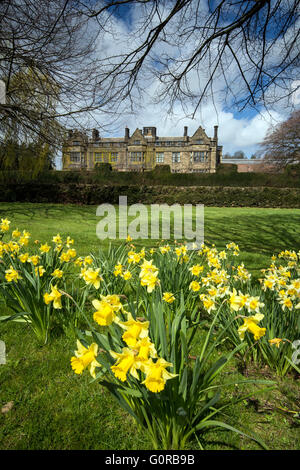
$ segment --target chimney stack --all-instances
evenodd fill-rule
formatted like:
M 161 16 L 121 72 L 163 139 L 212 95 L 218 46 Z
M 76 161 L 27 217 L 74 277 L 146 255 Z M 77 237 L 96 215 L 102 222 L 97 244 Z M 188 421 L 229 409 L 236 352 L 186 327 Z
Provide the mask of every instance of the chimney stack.
M 97 129 L 93 129 L 92 132 L 92 140 L 94 141 L 99 139 L 99 131 Z
M 218 126 L 216 126 L 218 125 L 214 126 L 214 139 L 217 143 L 218 139 Z
M 125 139 L 127 139 L 128 141 L 129 137 L 129 129 L 126 125 L 125 130 Z
M 186 126 L 184 126 L 184 137 L 187 137 L 188 129 L 188 127 Z

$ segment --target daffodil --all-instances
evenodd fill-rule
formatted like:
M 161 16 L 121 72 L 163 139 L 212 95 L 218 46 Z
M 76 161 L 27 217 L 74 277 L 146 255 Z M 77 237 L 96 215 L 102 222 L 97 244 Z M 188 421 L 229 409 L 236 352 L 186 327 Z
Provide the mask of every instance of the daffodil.
M 15 238 L 19 238 L 21 236 L 21 232 L 17 229 L 15 229 L 12 233 L 12 237 Z
M 139 267 L 141 267 L 141 270 L 139 276 L 141 278 L 150 273 L 154 274 L 158 272 L 158 268 L 154 265 L 152 264 L 153 262 L 153 260 L 147 261 L 148 260 L 144 260 L 143 264 Z
M 134 320 L 130 312 L 128 314 L 128 320 L 125 322 L 119 322 L 119 326 L 120 326 L 126 330 L 122 336 L 122 338 L 129 347 L 134 348 L 138 341 L 139 340 L 148 336 L 149 328 L 149 321 L 142 321 Z
M 62 308 L 61 299 L 62 294 L 59 292 L 57 286 L 51 286 L 51 293 L 45 293 L 44 296 L 44 300 L 47 305 L 51 302 L 53 301 L 53 307 L 56 309 L 60 309 Z
M 238 333 L 242 341 L 244 338 L 245 332 L 247 331 L 251 332 L 254 336 L 254 340 L 259 340 L 261 337 L 265 335 L 266 329 L 267 328 L 262 328 L 258 326 L 258 323 L 264 318 L 264 314 L 259 313 L 255 315 L 250 317 L 246 317 L 245 316 L 243 325 L 241 325 L 238 329 Z
M 37 266 L 39 267 L 35 267 L 35 274 L 38 275 L 40 276 L 38 277 L 42 277 L 43 275 L 46 271 L 44 267 L 42 266 Z
M 189 289 L 195 292 L 199 291 L 201 287 L 199 283 L 200 282 L 194 281 L 192 281 L 189 286 Z
M 88 256 L 85 257 L 83 261 L 83 262 L 85 266 L 87 265 L 91 265 L 93 263 L 93 259 L 92 257 L 88 255 Z
M 121 275 L 123 279 L 127 281 L 127 280 L 131 279 L 132 275 L 130 271 L 126 270 L 127 271 L 123 271 L 125 272 Z
M 204 308 L 210 313 L 211 311 L 216 309 L 216 306 L 214 300 L 210 297 L 204 294 L 201 294 L 200 297 L 200 299 L 203 303 Z
M 271 346 L 274 345 L 278 348 L 279 348 L 280 344 L 283 340 L 284 339 L 278 338 L 274 338 L 270 340 L 267 341 L 269 342 Z
M 39 255 L 33 255 L 28 258 L 28 262 L 30 262 L 35 266 L 39 263 L 40 257 Z
M 282 309 L 285 310 L 287 308 L 288 310 L 292 310 L 293 308 L 293 304 L 292 300 L 288 297 L 285 296 L 283 299 L 281 299 L 279 303 L 282 305 Z
M 134 350 L 138 352 L 137 356 L 136 357 L 136 362 L 138 363 L 139 367 L 143 372 L 144 370 L 144 366 L 150 358 L 157 358 L 157 352 L 155 348 L 155 345 L 153 344 L 148 336 L 142 338 L 138 341 L 137 341 L 135 345 Z
M 169 252 L 170 251 L 170 247 L 169 245 L 165 245 L 165 246 L 160 247 L 160 252 L 163 254 L 165 254 Z
M 80 277 L 82 277 L 86 283 L 88 285 L 92 285 L 97 289 L 99 289 L 100 285 L 100 281 L 104 280 L 103 279 L 99 273 L 100 269 L 101 268 L 98 268 L 94 270 L 91 268 L 87 268 L 89 269 L 83 269 L 80 275 Z
M 159 285 L 159 281 L 160 282 L 157 276 L 158 276 L 158 272 L 153 273 L 151 272 L 146 273 L 141 279 L 141 285 L 147 287 L 147 292 L 150 293 L 152 292 L 157 285 Z
M 76 250 L 73 248 L 69 248 L 66 253 L 67 253 L 67 255 L 71 258 L 75 258 L 77 254 Z
M 11 222 L 7 219 L 3 219 L 2 217 L 0 225 L 0 231 L 5 232 L 9 231 L 9 227 Z
M 68 236 L 66 241 L 66 245 L 69 249 L 70 245 L 73 245 L 74 244 L 74 240 L 70 238 L 72 237 Z
M 199 276 L 202 271 L 203 273 L 204 267 L 205 266 L 201 266 L 198 264 L 193 266 L 188 270 L 193 274 L 191 275 L 198 276 Z
M 146 377 L 142 384 L 146 384 L 145 385 L 147 389 L 154 393 L 158 393 L 162 391 L 165 387 L 166 381 L 173 378 L 179 374 L 174 374 L 167 371 L 166 368 L 174 366 L 172 364 L 166 361 L 162 358 L 158 358 L 156 362 L 153 362 L 151 358 L 144 366 L 144 370 Z
M 113 275 L 114 273 L 115 278 L 116 277 L 120 275 L 122 275 L 123 268 L 122 264 L 118 263 L 119 264 L 115 265 Z
M 58 278 L 62 278 L 63 276 L 63 271 L 59 269 L 55 269 L 51 274 L 51 276 Z
M 102 365 L 97 362 L 96 358 L 98 354 L 98 345 L 95 343 L 93 343 L 87 348 L 82 345 L 78 339 L 77 341 L 77 351 L 75 351 L 75 355 L 71 359 L 71 366 L 76 374 L 81 374 L 84 369 L 88 368 L 90 373 L 93 378 L 95 378 L 95 371 L 96 367 L 100 367 Z
M 56 245 L 60 245 L 62 244 L 62 240 L 60 234 L 55 235 L 57 236 L 53 236 L 52 240 Z
M 259 301 L 259 297 L 249 297 L 246 303 L 246 307 L 250 313 L 254 311 L 254 312 L 259 313 L 259 309 L 263 307 L 264 307 L 264 303 Z
M 16 282 L 20 279 L 22 279 L 17 270 L 15 270 L 11 265 L 10 268 L 5 271 L 5 279 L 9 282 Z
M 175 295 L 170 292 L 165 292 L 163 295 L 163 300 L 167 302 L 167 303 L 171 303 L 175 301 Z
M 25 253 L 20 255 L 19 256 L 19 260 L 23 263 L 27 262 L 29 258 L 29 253 Z
M 71 259 L 71 255 L 69 253 L 65 252 L 63 252 L 62 254 L 61 252 L 60 258 L 59 258 L 61 262 L 66 262 L 66 263 L 70 261 Z
M 110 302 L 104 299 L 101 300 L 95 299 L 92 302 L 92 304 L 96 310 L 93 315 L 94 320 L 101 326 L 107 326 L 111 325 L 114 321 L 118 320 L 117 317 L 117 311 L 119 310 L 119 306 L 115 306 Z
M 229 302 L 231 310 L 237 311 L 243 308 L 243 302 L 241 296 L 237 294 L 237 292 L 235 288 L 234 287 L 232 292 L 230 292 Z
M 137 371 L 139 364 L 140 363 L 136 360 L 137 352 L 132 350 L 128 348 L 123 348 L 122 353 L 117 353 L 113 351 L 110 351 L 111 356 L 115 359 L 117 359 L 116 363 L 110 367 L 112 371 L 117 378 L 123 382 L 126 381 L 127 373 L 129 373 L 138 380 L 139 378 Z
M 50 251 L 51 247 L 46 243 L 42 245 L 41 244 L 40 249 L 41 253 L 48 253 Z

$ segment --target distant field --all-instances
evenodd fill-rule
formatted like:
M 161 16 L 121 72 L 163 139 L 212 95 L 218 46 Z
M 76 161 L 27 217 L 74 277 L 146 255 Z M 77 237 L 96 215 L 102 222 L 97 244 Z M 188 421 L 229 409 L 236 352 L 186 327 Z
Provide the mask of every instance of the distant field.
M 241 252 L 240 258 L 254 275 L 258 275 L 260 269 L 267 266 L 273 253 L 286 249 L 293 249 L 297 251 L 300 249 L 300 209 L 237 208 L 206 207 L 204 211 L 204 234 L 206 242 L 215 243 L 218 248 L 224 248 L 226 243 L 233 241 L 239 244 Z M 96 227 L 101 218 L 96 215 L 97 206 L 91 206 L 26 203 L 0 203 L 0 218 L 7 218 L 11 220 L 11 226 L 29 230 L 32 235 L 32 241 L 36 240 L 45 241 L 51 239 L 54 234 L 59 233 L 63 236 L 69 235 L 74 237 L 78 253 L 83 255 L 108 245 L 108 241 L 100 241 L 96 234 Z M 156 246 L 157 240 L 134 240 L 135 245 L 142 247 Z M 120 240 L 116 240 L 111 243 L 120 243 Z

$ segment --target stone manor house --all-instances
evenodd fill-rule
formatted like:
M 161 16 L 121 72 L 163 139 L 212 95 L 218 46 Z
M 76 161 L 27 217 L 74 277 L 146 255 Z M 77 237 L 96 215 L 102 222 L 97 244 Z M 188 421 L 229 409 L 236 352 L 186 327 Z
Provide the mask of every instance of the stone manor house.
M 143 127 L 143 129 L 136 129 L 131 136 L 130 131 L 126 126 L 124 137 L 116 138 L 100 138 L 98 130 L 94 129 L 90 138 L 84 133 L 74 130 L 69 131 L 68 137 L 63 146 L 63 170 L 78 170 L 82 169 L 91 170 L 98 164 L 105 163 L 111 164 L 113 170 L 124 171 L 140 171 L 151 170 L 160 165 L 169 165 L 172 172 L 185 172 L 189 173 L 193 172 L 214 173 L 222 157 L 222 146 L 218 146 L 218 126 L 214 126 L 214 138 L 208 137 L 201 125 L 192 136 L 188 136 L 188 128 L 184 127 L 183 137 L 158 137 L 156 127 Z

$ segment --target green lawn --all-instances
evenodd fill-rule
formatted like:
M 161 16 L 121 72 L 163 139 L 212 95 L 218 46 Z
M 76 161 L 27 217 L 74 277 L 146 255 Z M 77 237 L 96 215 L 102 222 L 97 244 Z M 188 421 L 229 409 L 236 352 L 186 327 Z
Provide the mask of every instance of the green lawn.
M 7 365 L 0 365 L 0 407 L 12 401 L 12 409 L 6 413 L 0 412 L 0 449 L 77 449 L 128 450 L 151 449 L 151 443 L 142 431 L 137 429 L 131 417 L 121 410 L 105 389 L 92 381 L 90 375 L 76 376 L 70 368 L 70 358 L 76 348 L 76 338 L 70 331 L 66 333 L 58 332 L 46 346 L 40 347 L 28 326 L 12 323 L 0 323 L 0 339 L 6 342 Z M 261 268 L 268 266 L 272 253 L 285 249 L 300 249 L 300 209 L 205 208 L 205 239 L 222 249 L 228 241 L 234 241 L 239 244 L 241 251 L 240 259 L 257 277 Z M 222 380 L 231 382 L 254 377 L 275 380 L 276 386 L 274 390 L 256 396 L 254 385 L 245 385 L 243 389 L 232 387 L 230 394 L 234 396 L 254 392 L 250 399 L 226 410 L 226 422 L 238 427 L 256 432 L 272 450 L 299 450 L 299 421 L 294 414 L 300 410 L 299 385 L 294 372 L 281 380 L 267 369 L 262 370 L 248 369 L 246 377 L 237 370 L 236 364 L 231 363 L 224 369 Z M 1 203 L 0 208 L 0 218 L 8 218 L 13 228 L 26 229 L 31 232 L 33 240 L 48 241 L 57 233 L 74 237 L 78 254 L 83 255 L 98 249 L 102 243 L 96 238 L 96 225 L 99 219 L 96 215 L 96 206 L 76 206 L 72 205 Z M 222 430 L 208 433 L 206 441 L 208 450 L 260 449 L 259 445 L 252 441 Z M 139 241 L 138 246 L 150 246 L 151 241 Z M 192 441 L 189 448 L 198 449 L 197 441 Z
M 226 243 L 234 240 L 240 247 L 241 253 L 240 257 L 250 271 L 257 275 L 262 268 L 269 264 L 270 258 L 274 252 L 278 252 L 284 249 L 293 249 L 297 251 L 300 249 L 300 209 L 231 208 L 219 208 L 207 207 L 204 211 L 204 228 L 205 240 L 216 244 L 218 249 L 224 248 Z M 0 203 L 0 218 L 7 218 L 12 221 L 12 226 L 21 229 L 25 228 L 31 232 L 33 238 L 42 241 L 51 240 L 53 235 L 59 232 L 63 236 L 71 235 L 75 240 L 76 248 L 80 254 L 87 254 L 108 243 L 99 240 L 96 235 L 96 226 L 100 219 L 96 214 L 97 206 L 64 205 L 50 204 L 16 203 Z M 138 246 L 154 246 L 156 241 L 149 240 L 137 240 L 133 242 Z

